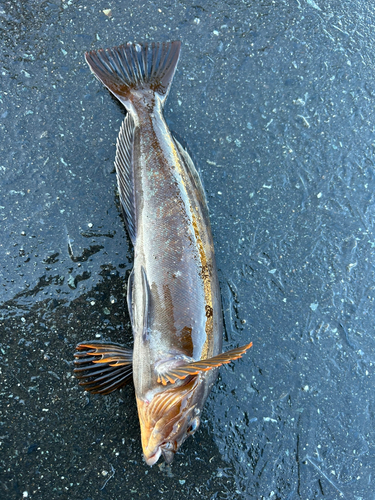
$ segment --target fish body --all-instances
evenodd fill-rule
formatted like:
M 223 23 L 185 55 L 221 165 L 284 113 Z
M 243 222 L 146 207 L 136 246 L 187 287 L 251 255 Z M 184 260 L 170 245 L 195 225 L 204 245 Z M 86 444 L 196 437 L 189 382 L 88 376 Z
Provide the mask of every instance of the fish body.
M 175 453 L 187 436 L 194 433 L 199 425 L 199 416 L 216 377 L 218 366 L 241 356 L 251 344 L 221 355 L 223 328 L 220 291 L 206 199 L 199 176 L 188 153 L 171 134 L 163 116 L 163 109 L 180 53 L 180 41 L 160 44 L 129 44 L 105 50 L 93 51 L 86 54 L 86 59 L 93 73 L 123 104 L 128 112 L 119 133 L 115 163 L 120 198 L 126 225 L 134 247 L 134 266 L 128 281 L 128 304 L 134 339 L 133 353 L 114 344 L 83 343 L 78 346 L 76 373 L 89 391 L 106 393 L 123 385 L 133 378 L 139 416 L 144 457 L 149 466 L 154 464 L 162 454 L 167 463 L 171 462 Z

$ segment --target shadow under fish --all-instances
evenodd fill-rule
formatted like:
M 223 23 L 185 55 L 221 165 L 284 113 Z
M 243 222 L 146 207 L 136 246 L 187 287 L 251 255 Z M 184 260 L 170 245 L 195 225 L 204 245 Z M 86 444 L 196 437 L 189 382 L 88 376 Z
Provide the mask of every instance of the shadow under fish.
M 77 348 L 74 372 L 83 388 L 93 393 L 107 394 L 134 380 L 144 457 L 148 465 L 154 465 L 162 454 L 167 464 L 172 461 L 175 453 L 188 436 L 195 432 L 200 422 L 200 413 L 215 380 L 218 367 L 242 356 L 252 344 L 222 353 L 223 325 L 220 292 L 206 199 L 199 176 L 188 153 L 171 134 L 163 116 L 163 109 L 179 58 L 181 42 L 175 41 L 167 43 L 135 44 L 130 43 L 109 49 L 88 52 L 85 56 L 92 72 L 125 106 L 127 113 L 119 133 L 115 162 L 119 194 L 125 222 L 134 248 L 134 266 L 129 278 L 127 299 L 135 345 L 131 350 L 117 344 L 92 341 L 80 343 Z

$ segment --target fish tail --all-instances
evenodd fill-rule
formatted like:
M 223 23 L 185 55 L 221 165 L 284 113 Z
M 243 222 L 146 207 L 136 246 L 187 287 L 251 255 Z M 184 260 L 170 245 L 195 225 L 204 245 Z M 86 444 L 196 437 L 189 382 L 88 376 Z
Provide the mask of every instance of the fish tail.
M 137 93 L 144 91 L 148 93 L 151 91 L 158 94 L 163 104 L 167 96 L 172 81 L 179 57 L 181 42 L 177 41 L 158 43 L 129 43 L 116 47 L 86 52 L 85 58 L 93 73 L 124 105 L 129 112 L 132 108 L 132 97 Z

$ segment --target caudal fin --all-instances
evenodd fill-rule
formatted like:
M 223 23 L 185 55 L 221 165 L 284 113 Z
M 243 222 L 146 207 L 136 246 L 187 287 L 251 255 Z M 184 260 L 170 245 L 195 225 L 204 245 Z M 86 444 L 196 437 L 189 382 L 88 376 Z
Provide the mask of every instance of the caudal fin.
M 171 42 L 134 44 L 130 43 L 116 47 L 87 52 L 85 58 L 93 73 L 124 105 L 128 109 L 131 99 L 132 92 L 142 90 L 151 90 L 160 95 L 163 104 L 167 96 L 172 81 L 179 57 L 181 42 L 176 40 Z

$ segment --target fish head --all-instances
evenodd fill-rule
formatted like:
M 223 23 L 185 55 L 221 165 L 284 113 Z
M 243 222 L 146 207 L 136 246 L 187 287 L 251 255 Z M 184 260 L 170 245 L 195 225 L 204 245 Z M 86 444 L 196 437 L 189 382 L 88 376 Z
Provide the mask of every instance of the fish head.
M 141 431 L 143 453 L 147 464 L 152 465 L 156 463 L 161 455 L 168 464 L 172 462 L 175 454 L 184 441 L 198 429 L 200 422 L 199 414 L 204 402 L 204 385 L 200 376 L 194 376 L 176 386 L 165 387 L 162 391 L 155 394 L 149 402 L 137 397 L 137 402 Z

